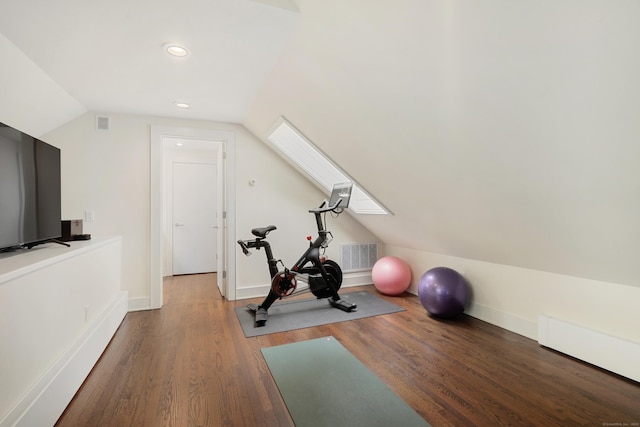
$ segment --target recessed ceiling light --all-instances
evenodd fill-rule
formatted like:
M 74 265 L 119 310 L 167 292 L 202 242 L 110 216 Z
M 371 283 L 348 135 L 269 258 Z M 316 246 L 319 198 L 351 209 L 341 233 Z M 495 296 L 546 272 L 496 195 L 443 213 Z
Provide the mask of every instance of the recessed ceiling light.
M 165 52 L 172 56 L 177 57 L 184 57 L 188 55 L 189 54 L 189 50 L 185 47 L 174 43 L 168 43 L 163 45 Z
M 190 104 L 182 101 L 174 101 L 173 103 L 176 108 L 183 109 L 188 109 L 190 108 Z

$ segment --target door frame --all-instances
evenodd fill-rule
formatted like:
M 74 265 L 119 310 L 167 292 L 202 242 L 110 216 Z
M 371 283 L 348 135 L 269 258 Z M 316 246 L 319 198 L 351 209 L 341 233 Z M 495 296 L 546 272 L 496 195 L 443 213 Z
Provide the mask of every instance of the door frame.
M 235 242 L 236 238 L 235 213 L 235 133 L 230 131 L 206 129 L 173 127 L 152 125 L 150 139 L 150 183 L 151 189 L 150 212 L 150 307 L 154 309 L 161 308 L 163 303 L 163 265 L 164 243 L 163 239 L 164 205 L 164 138 L 194 139 L 211 141 L 217 143 L 222 142 L 224 147 L 220 152 L 224 161 L 218 166 L 223 169 L 222 177 L 224 182 L 222 199 L 224 216 L 223 226 L 220 237 L 224 243 L 222 247 L 223 266 L 224 270 L 217 275 L 223 274 L 223 296 L 230 300 L 235 300 L 236 296 L 235 259 Z

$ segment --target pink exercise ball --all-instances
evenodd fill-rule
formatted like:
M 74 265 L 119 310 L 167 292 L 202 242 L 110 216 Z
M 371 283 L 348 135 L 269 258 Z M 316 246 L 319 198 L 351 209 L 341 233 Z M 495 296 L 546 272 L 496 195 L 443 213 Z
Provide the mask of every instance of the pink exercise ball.
M 377 290 L 384 294 L 391 295 L 398 295 L 406 291 L 409 287 L 411 283 L 411 270 L 407 263 L 399 258 L 391 256 L 386 256 L 379 259 L 374 265 L 372 271 L 372 279 Z

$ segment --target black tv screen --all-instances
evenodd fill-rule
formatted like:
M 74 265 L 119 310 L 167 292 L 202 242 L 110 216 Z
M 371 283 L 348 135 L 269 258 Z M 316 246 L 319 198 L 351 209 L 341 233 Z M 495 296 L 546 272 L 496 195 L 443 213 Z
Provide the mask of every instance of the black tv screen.
M 17 248 L 61 237 L 61 185 L 60 150 L 55 147 L 0 122 L 0 249 Z

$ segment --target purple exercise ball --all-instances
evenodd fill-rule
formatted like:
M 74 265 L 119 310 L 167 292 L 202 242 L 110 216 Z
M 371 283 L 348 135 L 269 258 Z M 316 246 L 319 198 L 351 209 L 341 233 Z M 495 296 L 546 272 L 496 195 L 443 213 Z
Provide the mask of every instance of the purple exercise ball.
M 468 283 L 462 275 L 453 269 L 445 267 L 436 267 L 429 270 L 421 277 L 418 289 L 419 299 L 426 310 L 435 317 L 450 318 L 455 317 L 462 313 L 468 305 L 470 298 L 470 289 Z

